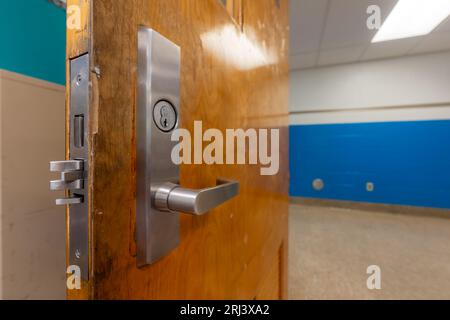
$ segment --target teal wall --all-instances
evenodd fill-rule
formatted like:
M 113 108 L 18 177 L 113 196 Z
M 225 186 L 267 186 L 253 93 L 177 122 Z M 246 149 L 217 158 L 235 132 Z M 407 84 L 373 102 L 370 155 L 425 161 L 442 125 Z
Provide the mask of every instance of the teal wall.
M 0 69 L 5 69 L 14 72 L 60 84 L 65 84 L 65 11 L 48 2 L 47 0 L 0 0 Z

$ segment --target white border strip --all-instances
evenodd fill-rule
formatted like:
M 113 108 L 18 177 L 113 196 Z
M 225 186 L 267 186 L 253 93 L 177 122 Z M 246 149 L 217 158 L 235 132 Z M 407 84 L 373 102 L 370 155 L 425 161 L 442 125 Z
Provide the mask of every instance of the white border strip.
M 384 122 L 415 121 L 440 120 L 450 120 L 450 104 L 439 106 L 415 107 L 385 108 L 374 109 L 324 111 L 320 112 L 306 112 L 290 113 L 290 125 L 303 125 L 326 124 L 359 123 Z
M 1 78 L 19 82 L 26 84 L 35 86 L 40 87 L 46 89 L 60 91 L 65 91 L 65 85 L 63 85 L 36 78 L 18 73 L 10 71 L 4 69 L 0 69 L 0 76 Z

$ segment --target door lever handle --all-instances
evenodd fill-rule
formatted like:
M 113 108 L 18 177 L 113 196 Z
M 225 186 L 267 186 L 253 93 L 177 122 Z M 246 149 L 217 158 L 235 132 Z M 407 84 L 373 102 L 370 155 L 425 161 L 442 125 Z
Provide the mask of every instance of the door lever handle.
M 182 212 L 197 215 L 203 215 L 209 211 L 231 199 L 239 194 L 239 182 L 217 179 L 217 186 L 198 190 L 185 188 L 173 183 L 166 183 L 152 186 L 152 205 L 157 209 L 161 211 L 174 212 Z

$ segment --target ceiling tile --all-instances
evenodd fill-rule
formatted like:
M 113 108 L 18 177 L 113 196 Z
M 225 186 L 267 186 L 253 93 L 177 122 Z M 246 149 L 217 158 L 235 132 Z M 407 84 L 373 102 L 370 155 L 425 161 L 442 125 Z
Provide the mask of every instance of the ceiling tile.
M 291 55 L 307 52 L 318 51 L 320 46 L 320 41 L 322 30 L 326 16 L 326 11 L 328 0 L 290 0 L 290 22 L 291 44 Z
M 327 50 L 343 47 L 358 46 L 364 44 L 369 44 L 377 30 L 369 30 L 366 25 L 368 16 L 367 9 L 370 5 L 376 5 L 380 6 L 383 20 L 391 11 L 398 0 L 331 0 L 330 8 L 322 41 L 321 49 Z
M 309 53 L 301 54 L 293 56 L 290 56 L 290 69 L 302 69 L 311 68 L 315 66 L 317 61 L 317 52 L 312 52 L 314 53 Z
M 367 49 L 361 60 L 367 60 L 387 58 L 398 56 L 405 55 L 417 45 L 420 41 L 420 37 L 414 37 L 416 38 L 411 38 L 385 42 L 373 43 Z
M 354 62 L 403 56 L 409 54 L 416 54 L 450 50 L 450 17 L 438 27 L 429 35 L 423 37 L 411 38 L 373 44 L 370 43 L 377 30 L 370 30 L 366 27 L 367 15 L 366 11 L 369 5 L 379 5 L 382 13 L 382 21 L 384 21 L 390 13 L 398 0 L 290 0 L 290 30 L 291 36 L 290 53 L 291 57 L 290 62 L 291 69 L 308 68 Z
M 361 56 L 365 50 L 366 46 L 358 46 L 356 47 L 351 47 L 325 51 L 321 51 L 319 55 L 318 65 L 320 66 L 340 64 L 353 62 L 358 61 Z
M 414 54 L 427 53 L 441 51 L 450 50 L 450 32 L 440 32 L 438 33 L 433 33 L 423 38 L 423 39 L 409 54 Z

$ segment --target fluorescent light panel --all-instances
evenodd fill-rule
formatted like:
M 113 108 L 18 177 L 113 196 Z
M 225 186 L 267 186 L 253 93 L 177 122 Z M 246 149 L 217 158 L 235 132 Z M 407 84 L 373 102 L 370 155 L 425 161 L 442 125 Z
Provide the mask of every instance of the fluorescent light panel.
M 450 15 L 450 0 L 399 0 L 394 8 L 380 29 L 372 40 L 373 43 L 425 35 L 430 33 Z

